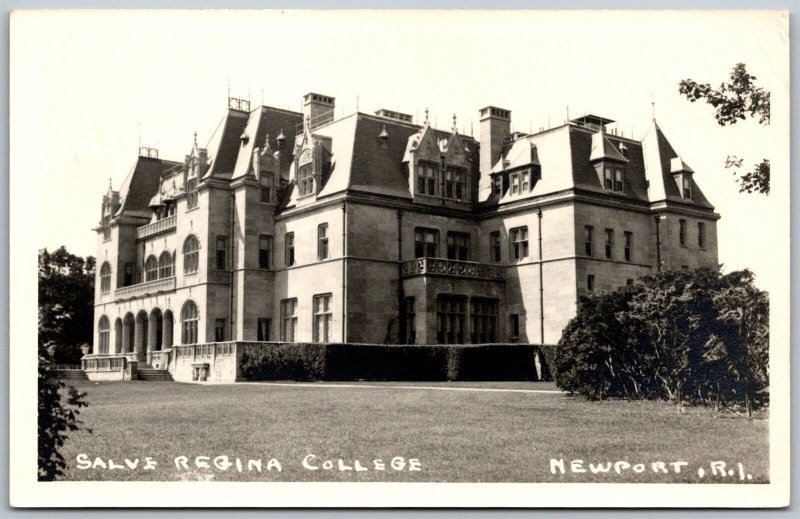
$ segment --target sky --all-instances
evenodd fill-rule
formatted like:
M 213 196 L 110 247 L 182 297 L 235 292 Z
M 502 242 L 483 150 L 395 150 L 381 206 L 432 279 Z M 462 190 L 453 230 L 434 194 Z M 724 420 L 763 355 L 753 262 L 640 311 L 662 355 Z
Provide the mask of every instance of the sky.
M 229 87 L 232 96 L 299 111 L 302 95 L 311 91 L 336 97 L 337 116 L 358 110 L 369 113 L 383 107 L 422 117 L 426 106 L 438 127 L 449 127 L 454 113 L 463 133 L 478 132 L 478 110 L 489 104 L 512 110 L 512 129 L 529 132 L 563 123 L 567 118 L 592 113 L 613 119 L 622 133 L 640 140 L 654 116 L 676 150 L 695 172 L 695 179 L 722 217 L 718 224 L 720 262 L 729 270 L 749 267 L 765 282 L 779 263 L 788 261 L 789 219 L 789 145 L 788 122 L 789 74 L 788 17 L 776 12 L 464 11 L 45 11 L 13 14 L 11 29 L 11 199 L 30 197 L 36 222 L 27 221 L 26 243 L 37 248 L 65 246 L 77 255 L 95 255 L 101 200 L 110 183 L 118 190 L 135 160 L 139 145 L 157 147 L 161 157 L 181 161 L 190 150 L 194 131 L 203 146 L 224 114 Z M 750 120 L 725 128 L 716 123 L 710 105 L 689 102 L 677 93 L 680 79 L 690 78 L 717 86 L 740 61 L 772 95 L 772 124 L 764 127 Z M 769 196 L 739 193 L 731 172 L 723 167 L 728 153 L 743 157 L 750 166 L 768 157 L 772 162 L 773 192 Z

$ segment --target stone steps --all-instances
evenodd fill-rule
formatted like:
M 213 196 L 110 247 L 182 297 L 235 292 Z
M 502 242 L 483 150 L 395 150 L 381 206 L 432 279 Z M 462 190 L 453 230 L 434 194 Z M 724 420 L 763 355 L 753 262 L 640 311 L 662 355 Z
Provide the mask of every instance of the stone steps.
M 138 380 L 145 381 L 173 381 L 172 375 L 168 370 L 160 369 L 156 369 L 149 367 L 142 367 L 137 370 L 137 376 Z
M 56 377 L 63 380 L 88 380 L 86 373 L 80 369 L 54 369 L 53 372 Z

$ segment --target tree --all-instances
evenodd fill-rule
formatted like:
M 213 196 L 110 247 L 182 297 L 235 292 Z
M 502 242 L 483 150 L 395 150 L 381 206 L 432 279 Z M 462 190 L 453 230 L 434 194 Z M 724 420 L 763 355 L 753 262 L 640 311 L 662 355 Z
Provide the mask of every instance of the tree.
M 755 84 L 756 77 L 747 73 L 745 65 L 740 62 L 732 69 L 728 83 L 722 83 L 715 90 L 709 83 L 701 84 L 691 79 L 683 79 L 679 85 L 679 92 L 691 102 L 704 100 L 715 108 L 715 118 L 721 126 L 731 125 L 750 117 L 757 120 L 762 125 L 770 125 L 770 93 Z M 752 171 L 740 176 L 737 180 L 740 185 L 740 192 L 769 194 L 770 168 L 769 160 L 763 158 L 762 162 L 756 164 Z M 726 160 L 726 169 L 741 167 L 743 160 L 733 155 Z M 738 174 L 735 170 L 734 175 Z
M 39 251 L 38 295 L 39 299 L 39 345 L 56 345 L 53 360 L 58 363 L 77 363 L 81 356 L 80 345 L 92 342 L 95 259 L 90 256 L 85 259 L 69 253 L 63 246 L 53 252 L 43 249 Z

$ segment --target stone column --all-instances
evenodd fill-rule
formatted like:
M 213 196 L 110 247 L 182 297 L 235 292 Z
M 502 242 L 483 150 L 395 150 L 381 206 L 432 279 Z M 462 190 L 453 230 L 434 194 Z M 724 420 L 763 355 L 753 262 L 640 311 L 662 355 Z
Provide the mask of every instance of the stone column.
M 145 345 L 147 328 L 146 319 L 137 316 L 135 323 L 134 350 L 137 360 L 144 361 L 145 359 Z
M 157 325 L 156 318 L 151 319 L 152 322 L 148 321 L 148 332 L 146 352 L 146 364 L 151 365 L 152 363 L 152 355 L 155 348 L 156 343 L 157 339 Z

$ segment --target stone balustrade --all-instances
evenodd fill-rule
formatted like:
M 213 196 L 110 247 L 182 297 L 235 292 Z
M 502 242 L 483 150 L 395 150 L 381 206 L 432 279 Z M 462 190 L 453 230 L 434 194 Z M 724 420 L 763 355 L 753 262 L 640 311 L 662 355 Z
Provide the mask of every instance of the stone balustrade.
M 124 371 L 127 363 L 127 354 L 99 354 L 97 355 L 86 355 L 81 360 L 81 366 L 84 371 L 107 371 L 109 372 Z
M 473 262 L 436 258 L 426 258 L 428 257 L 406 261 L 401 264 L 401 273 L 403 278 L 421 275 L 437 275 L 473 279 L 500 281 L 504 280 L 504 269 L 500 266 Z
M 114 300 L 120 300 L 131 299 L 144 296 L 153 295 L 174 291 L 176 286 L 176 278 L 174 277 L 165 278 L 137 284 L 119 288 L 114 291 Z
M 173 215 L 140 227 L 136 228 L 137 239 L 140 240 L 147 238 L 154 235 L 170 231 L 176 229 L 177 219 L 177 215 Z

